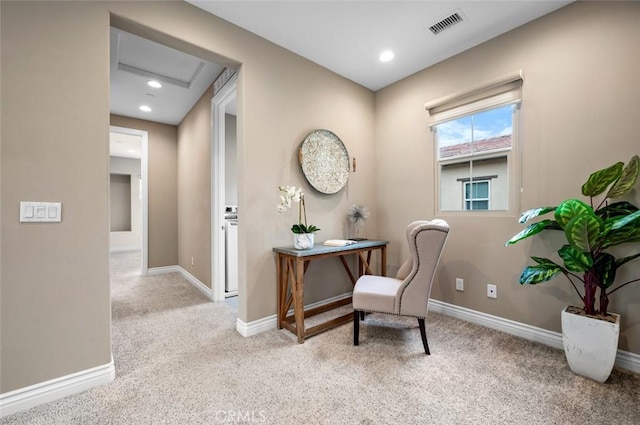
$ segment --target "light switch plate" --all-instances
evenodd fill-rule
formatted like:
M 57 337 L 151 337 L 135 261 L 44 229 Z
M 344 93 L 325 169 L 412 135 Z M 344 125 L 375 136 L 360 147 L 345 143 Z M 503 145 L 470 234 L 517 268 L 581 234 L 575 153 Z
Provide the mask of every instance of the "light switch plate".
M 40 202 L 22 201 L 20 204 L 20 222 L 61 222 L 61 211 L 62 207 L 60 202 Z

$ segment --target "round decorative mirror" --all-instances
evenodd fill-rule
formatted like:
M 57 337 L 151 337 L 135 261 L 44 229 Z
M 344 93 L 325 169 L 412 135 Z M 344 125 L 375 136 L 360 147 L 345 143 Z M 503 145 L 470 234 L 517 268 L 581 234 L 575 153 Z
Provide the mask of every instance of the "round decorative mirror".
M 319 129 L 311 132 L 304 140 L 300 148 L 299 155 L 299 160 L 303 173 L 310 185 L 323 194 L 333 194 L 341 190 L 345 185 L 349 176 L 349 157 L 346 148 L 339 137 L 332 132 L 324 129 Z

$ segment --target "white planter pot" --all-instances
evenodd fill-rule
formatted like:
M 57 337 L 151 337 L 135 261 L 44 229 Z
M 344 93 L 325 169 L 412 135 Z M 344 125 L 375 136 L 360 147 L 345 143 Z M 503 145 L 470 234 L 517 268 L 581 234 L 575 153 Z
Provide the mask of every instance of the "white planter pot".
M 294 234 L 294 248 L 300 250 L 309 249 L 313 248 L 314 244 L 314 233 L 304 233 L 300 234 Z
M 571 370 L 576 374 L 604 383 L 608 378 L 614 365 L 617 352 L 620 323 L 620 315 L 611 313 L 616 319 L 615 323 L 570 313 L 564 308 L 561 317 L 563 344 L 566 357 Z

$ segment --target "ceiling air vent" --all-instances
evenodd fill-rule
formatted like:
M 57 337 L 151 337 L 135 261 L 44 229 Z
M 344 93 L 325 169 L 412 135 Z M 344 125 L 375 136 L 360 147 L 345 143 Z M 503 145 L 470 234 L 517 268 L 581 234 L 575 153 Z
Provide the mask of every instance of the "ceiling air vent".
M 449 28 L 463 21 L 464 19 L 462 13 L 456 12 L 451 15 L 430 26 L 428 29 L 435 35 L 436 35 Z

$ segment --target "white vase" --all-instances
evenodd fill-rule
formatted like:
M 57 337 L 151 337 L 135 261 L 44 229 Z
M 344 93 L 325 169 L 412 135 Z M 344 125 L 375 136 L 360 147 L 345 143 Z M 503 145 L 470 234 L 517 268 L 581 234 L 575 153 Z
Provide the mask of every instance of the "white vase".
M 314 233 L 301 233 L 299 234 L 293 234 L 294 238 L 294 248 L 300 250 L 309 249 L 313 248 L 314 244 Z
M 567 306 L 562 311 L 561 321 L 564 350 L 570 369 L 576 374 L 604 383 L 608 378 L 613 368 L 617 352 L 620 323 L 620 315 L 611 313 L 616 319 L 615 323 L 567 312 Z

